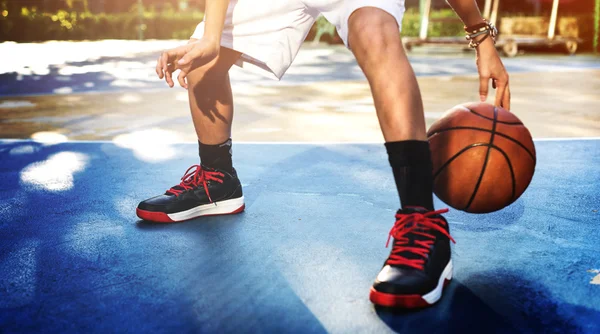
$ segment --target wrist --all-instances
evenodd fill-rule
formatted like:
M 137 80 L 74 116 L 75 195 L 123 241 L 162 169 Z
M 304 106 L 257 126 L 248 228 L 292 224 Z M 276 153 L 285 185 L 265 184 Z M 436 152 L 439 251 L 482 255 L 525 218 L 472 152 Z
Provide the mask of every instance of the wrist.
M 492 38 L 487 38 L 487 39 L 477 46 L 476 49 L 477 53 L 484 52 L 486 52 L 495 51 L 496 49 L 494 41 Z
M 218 47 L 220 46 L 220 42 L 221 36 L 216 34 L 213 34 L 205 33 L 202 38 L 204 42 L 213 47 Z
M 469 42 L 469 47 L 473 48 L 478 49 L 480 45 L 491 40 L 492 44 L 495 44 L 495 39 L 498 33 L 498 31 L 494 25 L 484 20 L 484 22 L 470 27 L 465 27 L 466 38 Z
M 471 31 L 471 30 L 478 29 L 486 24 L 488 22 L 483 17 L 479 16 L 477 18 L 467 21 L 463 21 L 464 25 L 464 29 L 467 33 Z

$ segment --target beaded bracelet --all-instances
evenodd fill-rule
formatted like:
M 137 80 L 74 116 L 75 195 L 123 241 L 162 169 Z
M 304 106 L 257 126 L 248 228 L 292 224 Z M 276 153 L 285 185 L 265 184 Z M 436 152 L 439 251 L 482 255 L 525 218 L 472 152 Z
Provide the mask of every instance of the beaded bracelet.
M 469 42 L 469 47 L 473 48 L 477 48 L 481 43 L 491 36 L 495 45 L 495 39 L 498 33 L 496 27 L 492 24 L 485 20 L 484 22 L 473 26 L 468 27 L 464 27 L 466 34 L 466 38 Z M 485 36 L 476 41 L 476 38 L 483 35 Z

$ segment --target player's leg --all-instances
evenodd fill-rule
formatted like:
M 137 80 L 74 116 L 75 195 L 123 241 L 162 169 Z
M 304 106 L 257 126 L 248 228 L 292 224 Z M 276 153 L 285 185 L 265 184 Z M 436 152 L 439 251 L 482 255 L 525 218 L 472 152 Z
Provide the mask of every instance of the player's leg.
M 226 48 L 221 48 L 219 56 L 206 66 L 199 67 L 188 74 L 188 91 L 191 114 L 199 144 L 199 151 L 202 165 L 206 167 L 220 169 L 230 172 L 232 171 L 231 140 L 231 130 L 233 118 L 233 96 L 228 72 L 231 67 L 241 56 L 239 52 Z
M 358 62 L 365 74 L 369 82 L 381 128 L 386 142 L 406 140 L 426 140 L 426 132 L 421 95 L 415 75 L 403 48 L 399 32 L 398 24 L 393 16 L 380 9 L 372 7 L 365 7 L 355 11 L 349 18 L 349 44 Z
M 233 101 L 228 72 L 231 67 L 240 57 L 240 53 L 226 48 L 221 48 L 219 56 L 211 62 L 192 70 L 187 76 L 190 107 L 194 126 L 198 137 L 201 165 L 195 165 L 186 171 L 181 183 L 169 189 L 166 193 L 141 202 L 138 207 L 137 214 L 142 219 L 158 222 L 177 222 L 207 215 L 238 213 L 244 209 L 244 201 L 240 182 L 232 165 L 231 144 L 231 126 L 233 118 Z
M 281 78 L 292 62 L 315 19 L 316 12 L 309 12 L 301 0 L 293 0 L 276 2 L 241 0 L 230 3 L 220 43 L 222 47 L 218 58 L 212 62 L 194 70 L 187 75 L 191 113 L 199 142 L 201 165 L 192 166 L 185 174 L 182 182 L 161 195 L 142 202 L 137 211 L 139 217 L 148 220 L 163 222 L 181 221 L 205 215 L 236 213 L 244 209 L 244 204 L 241 185 L 231 162 L 231 127 L 233 116 L 233 105 L 228 70 L 234 63 L 244 68 L 265 71 L 275 78 Z M 204 34 L 204 23 L 199 23 L 192 38 L 201 38 Z
M 399 189 L 402 206 L 420 206 L 433 210 L 431 167 L 429 147 L 427 142 L 422 100 L 416 78 L 402 45 L 397 20 L 384 10 L 373 7 L 366 7 L 356 10 L 349 18 L 349 30 L 348 41 L 358 62 L 369 81 L 379 121 L 393 167 L 410 163 L 415 167 L 405 166 L 393 169 L 396 179 L 400 184 Z
M 365 7 L 354 11 L 348 18 L 348 43 L 370 84 L 378 117 L 386 142 L 386 146 L 402 206 L 396 216 L 397 221 L 392 232 L 394 238 L 393 249 L 371 291 L 371 300 L 378 305 L 405 307 L 420 307 L 432 304 L 440 298 L 445 281 L 451 279 L 452 271 L 448 225 L 445 219 L 433 210 L 432 166 L 429 146 L 427 141 L 422 102 L 417 80 L 403 48 L 399 32 L 399 19 L 383 8 Z

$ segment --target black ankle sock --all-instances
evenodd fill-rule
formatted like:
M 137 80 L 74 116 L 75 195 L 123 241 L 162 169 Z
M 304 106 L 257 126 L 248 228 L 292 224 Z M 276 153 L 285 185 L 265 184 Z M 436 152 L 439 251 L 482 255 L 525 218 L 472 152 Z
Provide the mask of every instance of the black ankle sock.
M 428 141 L 408 140 L 407 141 L 389 142 L 385 144 L 394 176 L 401 203 L 402 208 L 409 206 L 420 206 L 428 209 L 433 210 L 433 187 L 432 164 Z
M 228 172 L 232 172 L 233 168 L 232 163 L 232 142 L 231 138 L 221 144 L 215 145 L 207 145 L 199 142 L 199 154 L 202 165 L 206 167 L 223 170 Z

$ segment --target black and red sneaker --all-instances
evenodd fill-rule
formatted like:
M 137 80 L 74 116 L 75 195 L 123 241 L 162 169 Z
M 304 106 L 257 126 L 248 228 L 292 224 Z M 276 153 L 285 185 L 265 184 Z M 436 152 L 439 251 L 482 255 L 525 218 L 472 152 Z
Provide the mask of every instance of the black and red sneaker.
M 234 169 L 231 174 L 225 171 L 208 168 L 200 165 L 194 165 L 188 169 L 182 178 L 182 182 L 168 190 L 164 194 L 143 201 L 138 205 L 136 213 L 139 218 L 150 221 L 163 223 L 178 222 L 203 216 L 231 214 L 242 212 L 245 207 L 241 184 Z
M 396 222 L 389 233 L 387 247 L 391 238 L 394 238 L 392 251 L 378 275 L 370 292 L 370 299 L 372 303 L 386 307 L 413 308 L 420 308 L 429 306 L 437 302 L 441 297 L 444 286 L 452 279 L 452 266 L 450 240 L 455 241 L 450 235 L 447 220 L 440 215 L 448 210 L 429 211 L 419 207 L 411 207 L 398 211 L 396 215 Z

